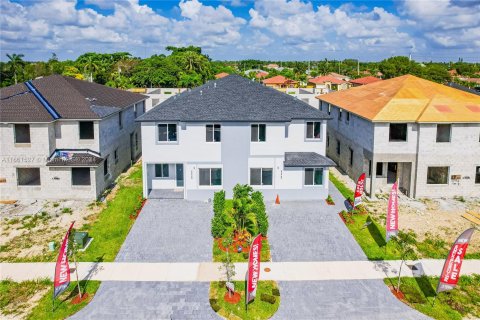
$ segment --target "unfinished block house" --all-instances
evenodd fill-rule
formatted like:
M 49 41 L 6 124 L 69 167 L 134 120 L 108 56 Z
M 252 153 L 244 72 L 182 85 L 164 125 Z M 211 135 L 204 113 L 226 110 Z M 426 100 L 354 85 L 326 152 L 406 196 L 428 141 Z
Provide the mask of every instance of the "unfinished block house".
M 0 89 L 0 136 L 1 140 L 0 195 L 1 200 L 28 199 L 96 199 L 108 185 L 141 154 L 140 128 L 134 119 L 144 113 L 144 101 L 147 97 L 142 95 L 58 75 L 53 75 Z
M 476 196 L 480 195 L 480 96 L 459 90 L 410 75 L 400 77 L 376 82 L 342 91 L 319 96 L 320 108 L 334 118 L 329 121 L 327 136 L 327 155 L 332 159 L 351 177 L 355 180 L 364 171 L 367 175 L 366 191 L 370 194 L 388 190 L 398 178 L 400 190 L 410 197 L 435 197 Z

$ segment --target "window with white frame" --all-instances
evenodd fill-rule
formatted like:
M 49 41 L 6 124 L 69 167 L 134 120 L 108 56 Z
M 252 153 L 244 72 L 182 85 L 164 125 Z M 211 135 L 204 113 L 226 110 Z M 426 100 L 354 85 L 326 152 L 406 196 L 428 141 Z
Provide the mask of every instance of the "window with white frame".
M 155 177 L 158 178 L 168 178 L 169 176 L 169 165 L 167 164 L 155 164 Z
M 273 185 L 273 169 L 271 168 L 251 168 L 250 171 L 250 185 L 262 185 L 264 186 L 269 185 Z
M 321 135 L 321 122 L 307 122 L 306 125 L 306 138 L 309 139 L 320 139 Z
M 221 186 L 222 184 L 222 169 L 220 168 L 200 168 L 199 171 L 199 185 L 202 186 Z
M 206 141 L 209 142 L 220 142 L 221 140 L 221 125 L 219 124 L 207 124 L 206 127 Z
M 266 140 L 266 124 L 252 124 L 251 127 L 251 141 L 254 142 L 265 142 Z
M 323 185 L 323 168 L 305 168 L 304 173 L 305 171 L 305 179 L 304 184 L 308 186 L 309 185 Z
M 171 123 L 167 124 L 158 124 L 158 141 L 163 142 L 173 142 L 177 141 L 177 125 L 174 123 Z

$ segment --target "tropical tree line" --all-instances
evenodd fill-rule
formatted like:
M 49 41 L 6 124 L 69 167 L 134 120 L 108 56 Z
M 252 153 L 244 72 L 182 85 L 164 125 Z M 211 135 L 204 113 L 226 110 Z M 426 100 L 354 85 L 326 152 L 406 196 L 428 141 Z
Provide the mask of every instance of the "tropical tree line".
M 129 52 L 103 53 L 86 53 L 81 55 L 75 60 L 60 61 L 54 52 L 48 61 L 26 61 L 23 54 L 10 53 L 6 55 L 8 61 L 0 63 L 0 85 L 3 87 L 39 77 L 54 74 L 61 74 L 118 88 L 147 87 L 193 87 L 203 84 L 206 80 L 214 79 L 214 75 L 221 72 L 232 74 L 239 74 L 250 78 L 254 78 L 255 71 L 245 75 L 245 71 L 260 69 L 269 72 L 269 76 L 281 75 L 299 81 L 306 81 L 309 76 L 325 75 L 332 72 L 343 74 L 353 78 L 359 78 L 370 74 L 376 76 L 380 75 L 385 79 L 395 77 L 409 73 L 427 79 L 441 83 L 453 80 L 465 84 L 460 80 L 451 77 L 451 69 L 460 76 L 480 78 L 480 63 L 468 63 L 461 61 L 444 63 L 434 62 L 419 63 L 402 56 L 392 57 L 379 62 L 361 62 L 355 59 L 306 61 L 265 61 L 252 59 L 239 61 L 213 61 L 198 47 L 193 46 L 185 47 L 174 47 L 170 46 L 165 48 L 170 54 L 156 54 L 144 59 L 132 56 Z M 277 69 L 267 69 L 268 64 L 276 64 L 283 68 Z

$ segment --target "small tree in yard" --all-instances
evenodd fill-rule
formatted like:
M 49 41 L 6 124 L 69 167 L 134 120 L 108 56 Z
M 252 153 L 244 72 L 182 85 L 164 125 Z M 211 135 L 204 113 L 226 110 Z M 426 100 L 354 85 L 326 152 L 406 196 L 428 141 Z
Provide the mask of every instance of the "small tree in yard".
M 399 292 L 401 279 L 401 275 L 402 267 L 406 259 L 407 260 L 412 260 L 417 258 L 414 245 L 416 241 L 413 232 L 407 232 L 407 233 L 400 231 L 397 236 L 393 237 L 392 241 L 396 242 L 400 248 L 401 252 L 401 264 L 400 264 L 398 280 L 396 291 Z
M 224 211 L 225 203 L 225 193 L 222 189 L 222 191 L 215 192 L 214 197 L 213 204 L 214 216 L 211 222 L 211 233 L 214 238 L 218 238 L 222 237 L 226 230 L 225 219 L 224 215 L 225 215 Z
M 75 270 L 79 296 L 80 301 L 82 298 L 82 294 L 79 282 L 78 273 L 78 264 L 76 258 L 76 256 L 78 252 L 78 246 L 75 242 L 74 239 L 76 231 L 75 229 L 72 229 L 69 235 L 68 245 L 68 249 L 67 250 L 68 254 L 72 256 L 74 261 L 75 266 Z
M 226 257 L 223 261 L 222 264 L 219 269 L 225 273 L 225 276 L 227 280 L 227 283 L 232 283 L 232 279 L 235 275 L 236 274 L 235 270 L 235 266 L 231 261 L 229 253 L 229 249 L 233 242 L 233 235 L 234 234 L 230 233 L 223 238 L 223 245 L 226 249 Z M 230 298 L 231 296 L 231 291 L 227 289 L 229 296 Z

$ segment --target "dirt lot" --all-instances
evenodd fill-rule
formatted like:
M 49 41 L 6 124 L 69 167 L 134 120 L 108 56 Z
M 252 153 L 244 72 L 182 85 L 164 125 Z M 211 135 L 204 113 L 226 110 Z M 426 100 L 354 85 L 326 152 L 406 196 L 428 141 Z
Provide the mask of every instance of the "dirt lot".
M 40 261 L 44 260 L 46 256 L 51 254 L 48 250 L 48 243 L 55 240 L 58 250 L 58 246 L 71 222 L 75 221 L 75 229 L 80 229 L 84 224 L 95 221 L 97 214 L 105 207 L 105 201 L 52 200 L 47 200 L 27 201 L 23 200 L 12 204 L 0 204 L 0 261 Z M 114 197 L 118 188 L 118 184 L 108 194 L 105 199 L 109 200 Z M 129 174 L 131 169 L 121 175 L 117 180 L 122 179 Z
M 417 241 L 422 241 L 428 238 L 441 238 L 449 245 L 454 242 L 460 233 L 466 229 L 476 225 L 461 216 L 467 211 L 480 213 L 480 198 L 459 199 L 448 199 L 444 198 L 434 199 L 411 199 L 405 196 L 401 195 L 399 199 L 399 225 L 401 230 L 412 230 L 417 236 Z M 377 217 L 384 225 L 388 200 L 388 194 L 377 195 L 378 200 L 365 202 L 366 206 L 373 216 Z M 469 253 L 480 252 L 480 231 L 474 234 L 468 250 Z M 356 184 L 347 176 L 334 169 L 332 173 L 353 190 Z

